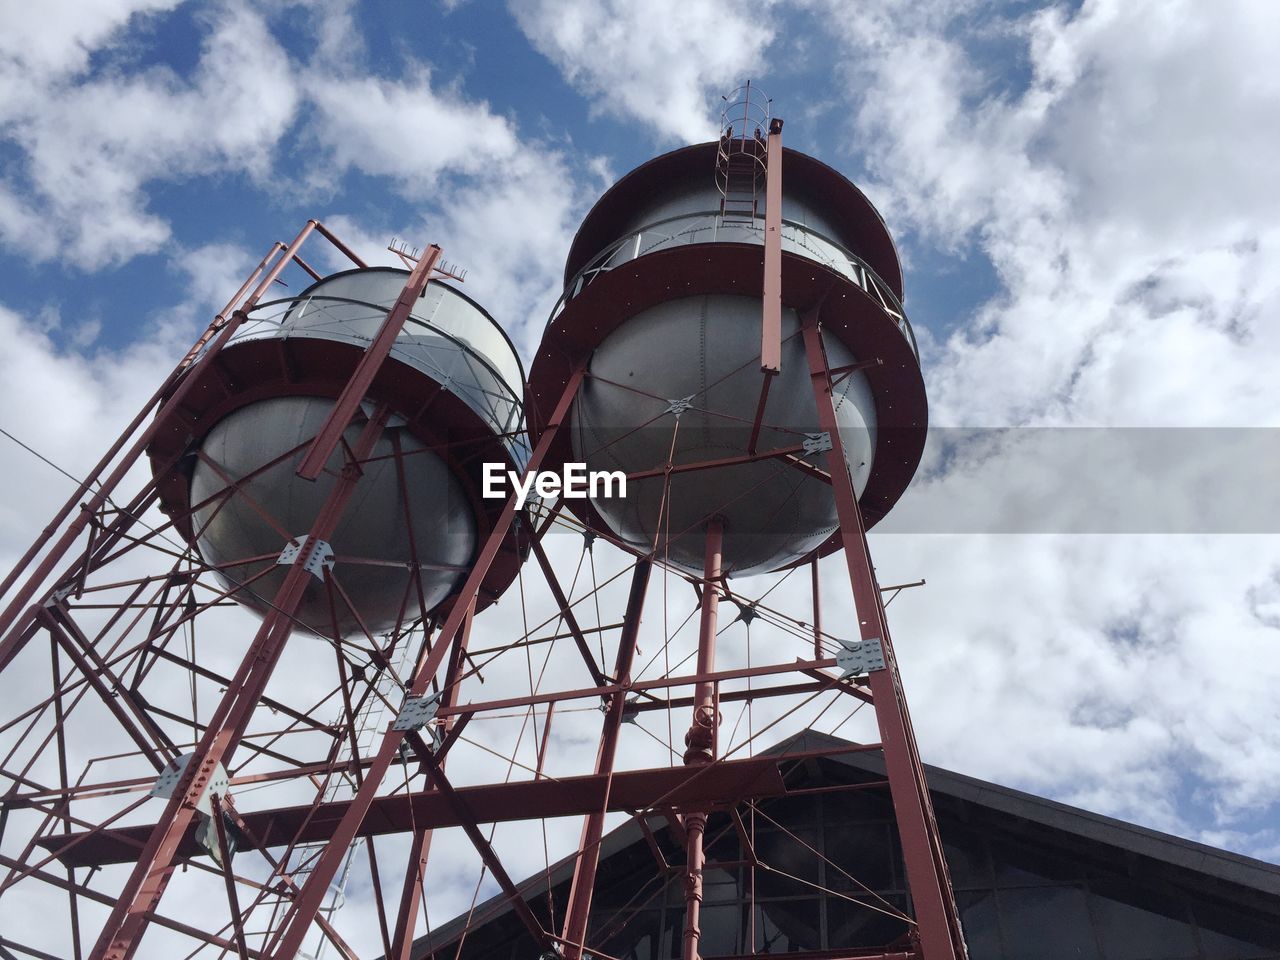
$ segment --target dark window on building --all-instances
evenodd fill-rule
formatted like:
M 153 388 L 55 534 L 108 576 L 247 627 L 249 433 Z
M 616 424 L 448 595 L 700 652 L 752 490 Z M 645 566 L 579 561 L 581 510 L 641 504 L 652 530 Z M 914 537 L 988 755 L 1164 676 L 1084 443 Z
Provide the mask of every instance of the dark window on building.
M 1128 884 L 1106 880 L 1090 883 L 1090 911 L 1097 930 L 1102 951 L 1107 960 L 1146 960 L 1153 957 L 1168 958 L 1193 958 L 1199 955 L 1189 914 L 1180 896 L 1174 894 L 1161 898 Z
M 1280 916 L 1268 923 L 1228 907 L 1200 902 L 1191 906 L 1196 919 L 1201 947 L 1205 960 L 1253 960 L 1280 957 Z
M 1056 887 L 1028 887 L 1000 890 L 997 895 L 1004 932 L 1006 955 L 1012 960 L 1098 960 L 1100 955 L 1095 934 L 1090 921 L 1085 891 L 1078 887 L 1060 886 Z
M 844 947 L 873 947 L 886 945 L 908 933 L 909 925 L 899 915 L 906 913 L 905 896 L 891 895 L 882 902 L 866 896 L 862 904 L 829 897 L 826 903 L 828 942 L 833 948 Z
M 1004 956 L 1000 932 L 999 916 L 995 892 L 988 889 L 977 891 L 958 891 L 956 895 L 961 922 L 971 956 L 975 960 L 1001 960 Z

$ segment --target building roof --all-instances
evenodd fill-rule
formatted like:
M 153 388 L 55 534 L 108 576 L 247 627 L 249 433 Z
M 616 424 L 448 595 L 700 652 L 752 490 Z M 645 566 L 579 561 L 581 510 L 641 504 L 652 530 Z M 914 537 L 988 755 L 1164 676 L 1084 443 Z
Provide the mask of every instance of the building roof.
M 1140 869 L 1267 917 L 1280 916 L 1280 866 L 1070 806 L 1028 793 L 928 765 L 924 770 L 940 821 L 956 815 L 966 821 L 984 820 L 1028 842 L 1092 854 L 1113 861 L 1121 857 L 1134 870 Z M 850 742 L 814 731 L 801 732 L 764 752 L 783 761 L 791 754 L 809 754 L 806 761 L 850 773 L 853 782 L 885 778 L 884 759 L 875 752 L 836 752 L 814 759 L 813 752 L 851 747 Z M 552 865 L 549 876 L 543 871 L 518 886 L 526 898 L 545 894 L 547 887 L 567 882 L 572 876 L 575 853 Z M 425 957 L 454 941 L 468 924 L 463 915 L 415 941 L 412 957 Z M 645 843 L 643 833 L 635 819 L 606 834 L 601 846 L 602 863 L 634 844 Z M 496 921 L 511 911 L 510 903 L 500 894 L 478 906 L 471 918 L 472 927 Z M 652 818 L 655 832 L 662 817 Z

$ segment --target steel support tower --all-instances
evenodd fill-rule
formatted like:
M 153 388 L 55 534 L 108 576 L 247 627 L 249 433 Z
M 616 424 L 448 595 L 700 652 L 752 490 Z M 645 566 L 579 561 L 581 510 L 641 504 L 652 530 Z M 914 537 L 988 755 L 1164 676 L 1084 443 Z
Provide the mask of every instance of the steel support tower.
M 532 368 L 525 403 L 529 446 L 513 429 L 502 452 L 439 390 L 410 389 L 387 358 L 429 283 L 449 276 L 437 248 L 403 253 L 409 270 L 362 347 L 309 358 L 292 347 L 256 354 L 252 368 L 229 363 L 245 325 L 297 308 L 298 298 L 265 299 L 286 270 L 322 279 L 300 254 L 309 236 L 322 235 L 361 270 L 366 264 L 314 220 L 289 244 L 275 244 L 3 582 L 0 678 L 9 697 L 0 726 L 0 917 L 30 909 L 61 924 L 7 922 L 0 930 L 0 956 L 125 958 L 192 955 L 289 958 L 323 950 L 356 958 L 334 906 L 345 881 L 358 873 L 374 901 L 379 949 L 398 960 L 410 957 L 435 890 L 433 836 L 456 827 L 543 955 L 604 956 L 590 913 L 608 815 L 664 820 L 684 839 L 684 864 L 654 863 L 685 881 L 684 960 L 698 958 L 708 815 L 746 810 L 787 792 L 777 760 L 755 751 L 817 704 L 871 707 L 880 739 L 855 749 L 882 752 L 911 894 L 904 935 L 878 949 L 827 949 L 820 956 L 953 960 L 966 951 L 865 531 L 905 489 L 920 455 L 926 419 L 923 389 L 891 243 L 864 197 L 830 168 L 781 148 L 781 121 L 769 118 L 643 166 L 610 191 L 587 220 L 570 255 L 566 286 Z M 742 448 L 712 459 L 677 460 L 675 435 L 701 396 L 655 398 L 670 407 L 659 425 L 673 452 L 627 479 L 659 488 L 664 522 L 675 516 L 681 480 L 763 463 L 827 490 L 838 520 L 831 533 L 764 584 L 812 582 L 797 611 L 774 608 L 766 590 L 735 591 L 729 578 L 743 542 L 734 511 L 715 507 L 681 533 L 682 563 L 670 532 L 645 544 L 610 519 L 603 503 L 555 499 L 476 501 L 477 546 L 443 601 L 429 605 L 408 586 L 393 623 L 376 629 L 362 622 L 345 580 L 359 564 L 325 550 L 379 463 L 411 461 L 401 437 L 418 436 L 464 480 L 489 456 L 526 475 L 574 461 L 586 390 L 616 390 L 653 402 L 644 382 L 616 383 L 592 367 L 603 341 L 630 318 L 673 295 L 735 295 L 756 302 L 750 373 L 759 401 L 734 417 Z M 192 518 L 210 505 L 168 496 L 165 487 L 227 395 L 262 377 L 332 398 L 325 422 L 288 451 L 296 480 L 329 484 L 307 530 L 281 530 L 281 554 L 214 562 L 201 551 Z M 515 882 L 496 826 L 582 817 L 571 886 L 550 915 Z M 628 228 L 623 213 L 656 180 L 719 171 L 729 191 L 707 224 Z M 843 261 L 825 265 L 801 248 L 783 205 L 782 169 L 826 197 L 863 252 L 828 239 Z M 859 376 L 878 405 L 874 470 L 860 482 L 851 472 L 840 391 Z M 793 442 L 776 445 L 769 414 L 787 375 L 799 376 L 816 423 Z M 819 590 L 819 556 L 842 555 L 852 622 L 832 629 Z M 723 664 L 727 628 L 777 631 L 777 657 Z M 672 582 L 698 624 L 688 667 L 653 660 L 674 647 Z M 581 707 L 600 708 L 596 751 L 556 752 L 556 724 L 582 724 Z M 250 585 L 226 576 L 254 562 L 272 586 L 255 629 L 238 607 Z M 348 632 L 299 621 L 304 597 L 317 590 L 357 622 Z M 635 728 L 667 716 L 660 760 L 635 765 Z M 763 727 L 726 730 L 720 714 L 730 704 L 773 710 Z M 226 477 L 221 500 L 249 499 L 249 476 Z M 763 202 L 744 203 L 747 164 L 759 166 Z M 494 753 L 506 757 L 504 772 L 472 767 Z M 564 561 L 569 542 L 582 546 L 572 578 Z M 595 543 L 614 566 L 597 577 Z M 514 746 L 482 731 L 514 728 Z

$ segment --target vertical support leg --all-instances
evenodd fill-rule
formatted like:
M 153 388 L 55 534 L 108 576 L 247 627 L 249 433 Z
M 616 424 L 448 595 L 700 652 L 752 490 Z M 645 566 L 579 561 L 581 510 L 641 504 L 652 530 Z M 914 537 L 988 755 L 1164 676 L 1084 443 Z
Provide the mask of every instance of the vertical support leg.
M 761 347 L 761 369 L 767 376 L 780 372 L 781 350 L 781 232 L 782 182 L 782 149 L 781 134 L 783 123 L 781 119 L 775 118 L 770 123 L 766 159 L 766 192 L 764 256 L 762 336 Z
M 65 719 L 58 643 L 51 637 L 50 649 L 51 655 L 51 673 L 53 684 L 53 703 L 56 725 L 55 741 L 59 767 L 60 805 L 57 810 L 62 818 L 63 835 L 71 833 L 69 780 L 67 761 Z M 82 950 L 79 926 L 79 902 L 74 887 L 76 881 L 74 868 L 67 866 L 68 898 L 74 960 L 82 960 Z
M 832 445 L 828 455 L 828 468 L 839 517 L 841 534 L 862 640 L 878 639 L 883 647 L 886 669 L 871 672 L 869 681 L 881 737 L 889 783 L 924 960 L 963 960 L 967 955 L 929 793 L 918 754 L 866 540 L 865 528 L 845 456 L 835 414 L 829 368 L 815 310 L 802 317 L 802 330 L 816 407 L 822 430 L 828 433 Z
M 596 774 L 607 776 L 604 799 L 599 810 L 594 811 L 585 818 L 581 836 L 580 851 L 572 880 L 562 935 L 565 942 L 565 960 L 581 960 L 586 934 L 593 890 L 597 873 L 600 847 L 618 741 L 625 705 L 625 693 L 620 691 L 612 696 L 603 726 L 595 769 Z M 615 664 L 615 675 L 621 684 L 629 680 L 651 566 L 651 560 L 641 558 L 635 566 Z
M 715 645 L 718 619 L 719 583 L 722 574 L 723 522 L 721 517 L 713 516 L 708 522 L 706 534 L 697 667 L 697 675 L 705 676 L 715 671 Z M 686 910 L 682 960 L 698 960 L 700 941 L 700 909 L 703 898 L 703 866 L 705 859 L 703 845 L 707 816 L 705 810 L 685 814 L 683 822 L 686 834 L 687 862 L 685 880 Z M 718 714 L 715 682 L 702 680 L 695 686 L 693 718 L 686 739 L 685 765 L 701 765 L 711 763 L 717 754 Z

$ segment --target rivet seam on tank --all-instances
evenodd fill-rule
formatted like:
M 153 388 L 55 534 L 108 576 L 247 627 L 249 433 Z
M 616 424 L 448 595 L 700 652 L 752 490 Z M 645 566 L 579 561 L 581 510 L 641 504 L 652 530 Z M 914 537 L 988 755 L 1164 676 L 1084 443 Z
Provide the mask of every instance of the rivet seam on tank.
M 886 669 L 882 643 L 880 638 L 870 638 L 860 641 L 838 640 L 842 647 L 836 651 L 836 665 L 842 672 L 842 679 L 868 675 L 869 673 Z

